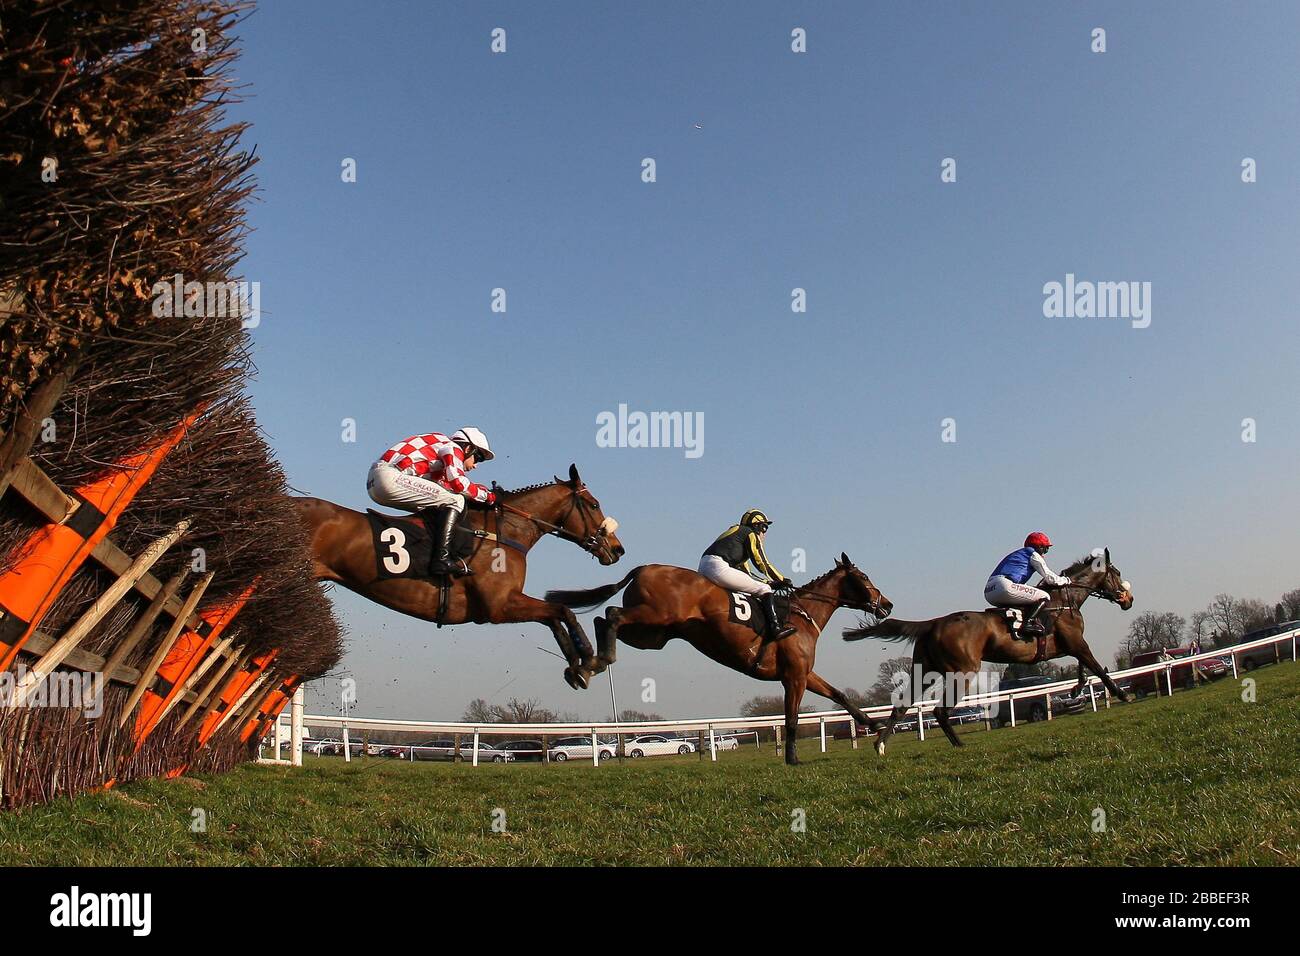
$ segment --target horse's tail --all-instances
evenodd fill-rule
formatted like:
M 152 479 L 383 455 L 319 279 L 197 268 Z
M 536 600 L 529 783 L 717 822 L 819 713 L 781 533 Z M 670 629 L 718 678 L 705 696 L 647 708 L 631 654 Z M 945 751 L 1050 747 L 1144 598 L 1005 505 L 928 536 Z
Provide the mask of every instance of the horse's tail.
M 546 601 L 561 604 L 572 609 L 586 610 L 594 607 L 612 597 L 624 588 L 646 566 L 642 565 L 630 570 L 621 581 L 600 587 L 586 590 L 555 590 L 547 591 L 544 596 Z
M 842 633 L 844 641 L 854 641 L 866 638 L 871 638 L 894 642 L 912 641 L 931 632 L 934 621 L 911 621 L 887 619 L 873 625 L 844 629 Z

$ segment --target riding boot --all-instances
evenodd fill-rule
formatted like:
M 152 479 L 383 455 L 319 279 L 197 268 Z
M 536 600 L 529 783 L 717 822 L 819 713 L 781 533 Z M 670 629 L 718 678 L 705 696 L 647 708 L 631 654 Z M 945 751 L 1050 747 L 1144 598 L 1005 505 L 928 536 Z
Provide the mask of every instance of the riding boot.
M 760 601 L 766 620 L 767 633 L 776 640 L 780 640 L 795 633 L 797 628 L 787 625 L 783 628 L 780 623 L 775 605 L 775 596 L 770 592 L 760 596 Z
M 1040 600 L 1033 605 L 1031 609 L 1024 614 L 1023 623 L 1019 631 L 1023 639 L 1038 638 L 1046 633 L 1046 626 L 1044 621 L 1039 620 L 1037 616 L 1047 602 Z
M 430 576 L 469 574 L 473 573 L 454 559 L 453 550 L 456 529 L 461 513 L 453 508 L 439 508 L 430 517 L 426 512 L 425 520 L 432 536 L 432 548 L 430 566 Z

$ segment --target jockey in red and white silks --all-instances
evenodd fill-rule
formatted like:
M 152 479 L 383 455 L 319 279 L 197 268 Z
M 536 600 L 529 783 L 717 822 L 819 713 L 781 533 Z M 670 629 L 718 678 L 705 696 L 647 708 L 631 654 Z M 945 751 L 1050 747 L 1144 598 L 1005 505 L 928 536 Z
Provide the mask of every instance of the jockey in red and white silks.
M 1041 532 L 1033 532 L 1026 538 L 1024 547 L 1010 553 L 1000 561 L 986 583 L 984 595 L 989 604 L 996 607 L 1008 607 L 1032 605 L 1032 609 L 1026 614 L 1022 634 L 1040 634 L 1045 632 L 1045 626 L 1035 618 L 1050 597 L 1049 593 L 1039 588 L 1028 585 L 1029 578 L 1036 572 L 1042 581 L 1052 586 L 1061 586 L 1070 583 L 1070 578 L 1056 575 L 1046 563 L 1044 556 L 1052 545 L 1047 535 Z
M 493 505 L 497 496 L 488 488 L 471 481 L 467 476 L 477 465 L 495 457 L 482 430 L 466 426 L 450 436 L 436 432 L 410 437 L 386 450 L 370 468 L 367 483 L 368 494 L 378 504 L 418 513 L 436 510 L 423 515 L 434 540 L 431 574 L 446 574 L 452 571 L 451 549 L 457 522 L 468 500 Z

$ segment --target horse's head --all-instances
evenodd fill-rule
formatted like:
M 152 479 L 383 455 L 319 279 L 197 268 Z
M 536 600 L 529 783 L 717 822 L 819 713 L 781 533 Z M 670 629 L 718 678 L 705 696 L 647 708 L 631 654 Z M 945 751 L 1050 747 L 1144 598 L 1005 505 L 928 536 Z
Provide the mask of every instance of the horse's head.
M 1087 587 L 1098 596 L 1115 604 L 1125 611 L 1132 607 L 1134 600 L 1130 583 L 1124 579 L 1119 569 L 1112 564 L 1108 548 L 1104 548 L 1081 560 L 1065 572 L 1073 582 Z
M 569 537 L 594 556 L 604 567 L 616 563 L 626 551 L 615 533 L 619 523 L 602 512 L 600 504 L 582 480 L 575 465 L 571 464 L 568 481 L 555 477 L 556 484 L 569 490 L 567 505 L 561 511 L 555 522 Z
M 892 604 L 871 581 L 865 572 L 855 566 L 843 551 L 828 579 L 836 581 L 838 589 L 837 598 L 841 606 L 862 611 L 881 619 L 887 617 L 892 611 Z

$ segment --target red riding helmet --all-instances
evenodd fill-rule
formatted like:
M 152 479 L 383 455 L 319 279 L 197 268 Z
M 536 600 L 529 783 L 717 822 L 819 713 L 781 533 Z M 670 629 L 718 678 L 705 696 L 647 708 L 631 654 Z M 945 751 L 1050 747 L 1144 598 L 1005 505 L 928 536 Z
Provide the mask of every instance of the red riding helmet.
M 1051 547 L 1052 543 L 1046 534 L 1040 531 L 1036 531 L 1028 535 L 1024 543 L 1024 547 Z

